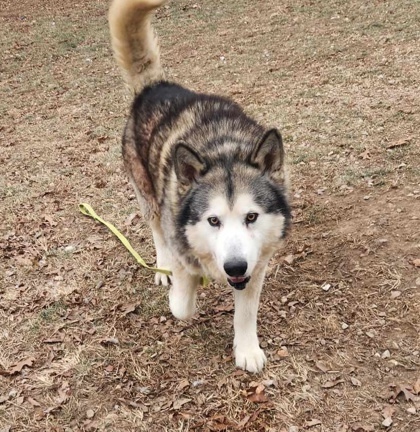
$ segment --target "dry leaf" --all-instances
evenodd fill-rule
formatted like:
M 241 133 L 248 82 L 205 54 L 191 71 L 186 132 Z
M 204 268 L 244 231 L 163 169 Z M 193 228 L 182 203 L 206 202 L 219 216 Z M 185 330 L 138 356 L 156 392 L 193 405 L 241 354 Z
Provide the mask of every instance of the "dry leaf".
M 264 391 L 260 393 L 255 393 L 248 396 L 247 398 L 250 402 L 257 403 L 263 403 L 268 401 L 269 400 Z
M 277 355 L 281 358 L 285 358 L 289 356 L 289 354 L 286 348 L 283 348 L 277 351 Z
M 32 266 L 33 263 L 31 259 L 27 257 L 21 256 L 17 256 L 15 259 L 16 263 L 21 266 L 29 267 Z
M 66 381 L 64 381 L 61 386 L 58 390 L 59 397 L 57 402 L 60 405 L 66 402 L 67 402 L 68 399 L 70 395 L 70 387 L 68 382 Z
M 409 137 L 401 139 L 400 140 L 387 146 L 387 149 L 392 149 L 398 147 L 404 146 L 409 144 L 411 142 L 412 138 L 413 137 Z
M 62 408 L 61 406 L 63 402 L 60 401 L 60 398 L 58 401 L 58 404 L 51 406 L 42 411 L 38 414 L 40 419 L 45 415 L 47 415 L 58 411 Z
M 320 387 L 325 388 L 330 388 L 334 387 L 339 384 L 344 382 L 344 380 L 342 379 L 338 379 L 334 381 L 328 381 L 321 385 L 323 386 Z
M 137 308 L 137 304 L 133 303 L 130 303 L 126 304 L 120 305 L 119 309 L 121 310 L 124 316 L 128 315 L 130 313 L 135 312 L 136 308 Z
M 323 423 L 319 420 L 317 419 L 313 419 L 309 421 L 306 421 L 305 423 L 305 427 L 307 427 L 307 428 L 322 424 Z
M 217 423 L 212 424 L 210 430 L 213 431 L 227 431 L 230 425 L 225 423 L 219 423 L 215 422 Z
M 368 160 L 372 157 L 370 157 L 370 152 L 366 149 L 365 151 L 360 154 L 359 153 L 359 157 L 363 159 L 364 160 Z
M 220 305 L 216 307 L 215 306 L 215 311 L 218 312 L 230 312 L 234 310 L 234 305 L 232 304 L 227 304 L 223 305 Z
M 387 418 L 391 418 L 395 412 L 395 408 L 389 405 L 383 409 L 382 414 L 385 419 Z
M 268 398 L 265 393 L 265 385 L 254 381 L 249 384 L 249 389 L 246 391 L 244 393 L 249 401 L 256 403 L 260 403 L 267 402 Z
M 415 383 L 413 387 L 413 390 L 415 394 L 419 395 L 420 393 L 420 377 Z
M 255 390 L 255 393 L 258 394 L 259 394 L 265 391 L 265 386 L 262 384 L 260 384 L 260 386 L 259 384 Z
M 133 213 L 129 215 L 125 221 L 124 224 L 126 226 L 136 225 L 138 221 L 140 218 L 138 213 Z
M 293 255 L 294 254 L 290 254 L 286 256 L 283 259 L 284 262 L 289 265 L 292 265 L 295 259 Z
M 325 373 L 331 369 L 322 361 L 317 361 L 315 364 L 315 366 L 323 372 Z
M 109 138 L 107 135 L 103 135 L 105 136 L 100 136 L 96 138 L 99 143 L 101 143 L 105 141 Z
M 57 222 L 55 221 L 54 220 L 52 216 L 48 214 L 47 214 L 43 215 L 43 216 L 45 220 L 45 221 L 49 223 L 51 227 L 53 227 L 57 226 Z
M 399 384 L 395 386 L 392 387 L 395 387 L 395 390 L 391 396 L 391 399 L 395 401 L 400 395 L 403 395 L 406 401 L 414 401 L 416 400 L 416 396 L 412 393 L 413 389 L 409 386 L 403 384 Z
M 19 362 L 14 366 L 12 368 L 9 372 L 10 375 L 13 375 L 17 373 L 21 372 L 24 366 L 31 367 L 35 361 L 35 359 L 34 357 L 30 357 L 28 358 L 23 360 Z
M 406 114 L 414 114 L 416 112 L 416 108 L 414 107 L 409 106 L 400 107 L 398 111 L 403 113 Z
M 186 379 L 183 380 L 178 384 L 177 389 L 180 391 L 187 387 L 189 387 L 190 384 L 188 380 Z
M 236 429 L 241 430 L 242 430 L 249 421 L 251 419 L 251 415 L 247 415 L 237 424 Z
M 277 383 L 276 381 L 271 379 L 266 379 L 268 380 L 264 380 L 260 383 L 262 384 L 266 387 L 276 387 Z
M 413 390 L 409 387 L 402 387 L 401 389 L 403 393 L 406 400 L 407 401 L 415 401 L 416 399 L 414 395 L 412 394 L 410 390 Z
M 391 291 L 391 299 L 395 299 L 401 296 L 401 291 L 397 291 L 397 290 L 395 291 Z
M 361 386 L 361 382 L 357 379 L 354 377 L 349 378 L 351 379 L 351 383 L 355 386 L 359 387 Z
M 191 399 L 189 398 L 182 398 L 175 400 L 173 403 L 173 409 L 178 410 L 185 404 L 191 401 Z
M 27 400 L 32 406 L 36 407 L 40 407 L 42 405 L 39 402 L 34 399 L 30 397 L 28 397 Z
M 44 339 L 42 342 L 47 344 L 51 344 L 62 343 L 64 339 L 64 335 L 60 335 L 59 337 L 51 338 Z
M 353 425 L 352 426 L 352 431 L 355 432 L 373 432 L 375 429 L 376 428 L 372 425 L 368 425 L 364 424 L 358 422 Z

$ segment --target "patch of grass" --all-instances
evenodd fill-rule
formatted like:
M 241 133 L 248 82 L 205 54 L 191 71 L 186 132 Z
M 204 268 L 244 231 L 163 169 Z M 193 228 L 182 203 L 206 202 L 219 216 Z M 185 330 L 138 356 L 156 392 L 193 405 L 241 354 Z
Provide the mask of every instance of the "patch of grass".
M 46 327 L 51 326 L 61 320 L 67 310 L 67 306 L 60 300 L 40 310 L 37 314 L 32 316 L 25 324 L 25 328 L 28 333 L 33 341 L 34 341 L 44 332 Z
M 307 153 L 302 153 L 298 155 L 295 155 L 292 159 L 292 164 L 297 165 L 301 163 L 302 162 L 307 162 L 309 159 L 309 154 Z
M 88 377 L 91 373 L 92 369 L 94 366 L 93 362 L 91 357 L 88 357 L 80 353 L 77 357 L 77 361 L 75 362 L 74 369 L 77 379 L 80 380 L 84 378 L 84 377 Z
M 305 213 L 305 219 L 309 225 L 316 225 L 324 221 L 325 219 L 326 212 L 324 207 L 320 205 L 312 205 L 305 209 L 304 215 Z
M 150 277 L 150 284 L 151 288 L 140 287 L 136 289 L 142 301 L 141 308 L 141 315 L 146 319 L 150 319 L 157 316 L 163 316 L 167 314 L 169 310 L 168 296 L 167 292 L 168 288 L 159 289 L 158 287 L 153 286 L 153 283 Z
M 46 308 L 41 310 L 39 314 L 39 318 L 43 321 L 50 323 L 56 320 L 60 317 L 64 315 L 67 309 L 67 306 L 61 301 L 57 301 L 52 304 Z
M 362 178 L 369 178 L 367 177 L 374 178 L 380 178 L 385 177 L 393 171 L 391 168 L 387 167 L 373 167 L 360 171 L 359 176 Z
M 342 185 L 353 186 L 353 187 L 358 186 L 366 179 L 370 178 L 375 180 L 375 185 L 383 184 L 383 180 L 387 178 L 394 170 L 390 167 L 383 166 L 381 167 L 372 167 L 368 168 L 358 167 L 357 169 L 351 168 L 346 169 L 337 179 L 337 185 L 340 186 Z

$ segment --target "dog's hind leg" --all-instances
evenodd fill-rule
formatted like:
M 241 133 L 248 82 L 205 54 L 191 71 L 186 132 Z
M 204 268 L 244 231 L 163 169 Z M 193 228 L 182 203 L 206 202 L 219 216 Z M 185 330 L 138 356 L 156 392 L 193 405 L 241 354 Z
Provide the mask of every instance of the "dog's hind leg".
M 139 189 L 135 181 L 131 177 L 130 181 L 135 192 L 136 197 L 139 203 L 141 212 L 151 228 L 156 252 L 156 267 L 171 271 L 171 253 L 168 249 L 165 242 L 160 223 L 160 218 L 151 209 L 150 202 Z M 165 286 L 169 285 L 171 281 L 171 276 L 158 272 L 155 273 L 155 284 L 160 285 L 161 284 Z
M 234 328 L 235 335 L 234 340 L 234 346 L 236 365 L 237 366 L 250 372 L 260 372 L 263 368 L 266 361 L 266 357 L 263 351 L 260 347 L 257 335 L 257 315 L 260 295 L 264 279 L 266 266 L 264 264 L 261 269 L 255 271 L 245 289 L 241 290 L 234 290 L 235 301 Z
M 196 294 L 200 279 L 200 276 L 196 275 L 192 275 L 186 271 L 183 267 L 176 263 L 173 266 L 172 286 L 169 293 L 169 301 L 171 312 L 176 318 L 184 320 L 191 318 L 194 314 L 196 309 Z
M 168 249 L 165 242 L 161 227 L 160 222 L 156 217 L 149 222 L 152 232 L 156 251 L 156 255 L 157 267 L 168 270 L 172 270 L 172 254 Z M 161 284 L 165 286 L 169 285 L 171 282 L 171 276 L 158 272 L 156 272 L 155 277 L 155 285 L 160 285 Z

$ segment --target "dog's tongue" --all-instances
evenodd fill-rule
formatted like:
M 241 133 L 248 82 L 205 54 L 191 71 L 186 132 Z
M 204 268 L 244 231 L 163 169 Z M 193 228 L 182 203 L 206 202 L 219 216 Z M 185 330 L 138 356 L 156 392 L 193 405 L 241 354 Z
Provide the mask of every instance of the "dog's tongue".
M 231 277 L 230 280 L 231 282 L 236 283 L 240 283 L 244 282 L 246 278 L 244 277 Z
M 248 277 L 236 277 L 228 278 L 228 283 L 233 287 L 238 290 L 242 290 L 245 289 L 246 285 L 250 279 L 249 275 Z

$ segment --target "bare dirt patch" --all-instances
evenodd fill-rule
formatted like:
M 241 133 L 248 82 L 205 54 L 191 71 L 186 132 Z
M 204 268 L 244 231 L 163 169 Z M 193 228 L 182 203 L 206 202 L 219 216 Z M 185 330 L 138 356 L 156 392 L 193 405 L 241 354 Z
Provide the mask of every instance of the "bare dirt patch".
M 229 95 L 265 124 L 281 128 L 292 167 L 294 223 L 288 244 L 272 261 L 259 316 L 259 331 L 270 362 L 262 374 L 252 375 L 235 369 L 231 353 L 233 301 L 229 288 L 213 285 L 200 291 L 200 312 L 189 322 L 174 321 L 168 309 L 166 289 L 153 286 L 153 275 L 138 267 L 111 234 L 77 211 L 79 201 L 91 202 L 97 212 L 120 227 L 149 263 L 155 259 L 150 234 L 140 218 L 129 217 L 138 210 L 120 161 L 120 135 L 129 103 L 109 49 L 106 18 L 107 2 L 15 2 L 3 1 L 1 33 L 0 126 L 0 431 L 80 431 L 84 430 L 147 431 L 377 431 L 415 432 L 420 430 L 420 266 L 420 256 L 419 35 L 420 8 L 417 2 L 339 2 L 213 1 L 174 1 L 159 12 L 156 24 L 161 40 L 163 61 L 169 76 L 195 89 Z

